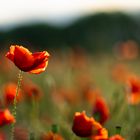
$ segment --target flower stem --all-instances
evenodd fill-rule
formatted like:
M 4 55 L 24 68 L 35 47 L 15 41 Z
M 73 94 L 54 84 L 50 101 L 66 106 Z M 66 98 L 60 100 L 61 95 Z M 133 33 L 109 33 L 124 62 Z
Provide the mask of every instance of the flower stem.
M 22 72 L 23 71 L 19 70 L 18 77 L 18 81 L 16 91 L 16 93 L 13 104 L 13 108 L 12 113 L 16 121 L 16 117 L 17 113 L 16 114 L 17 108 L 17 98 L 19 90 L 21 85 L 22 77 Z M 16 122 L 12 123 L 11 128 L 11 140 L 14 140 L 14 131 L 15 127 L 15 123 Z

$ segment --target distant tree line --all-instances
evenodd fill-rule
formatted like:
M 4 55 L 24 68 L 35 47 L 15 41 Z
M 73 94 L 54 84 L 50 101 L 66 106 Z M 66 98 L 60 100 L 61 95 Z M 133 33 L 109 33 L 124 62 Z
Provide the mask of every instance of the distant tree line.
M 71 25 L 67 27 L 54 27 L 49 25 L 45 23 L 40 24 L 36 23 L 36 24 L 22 26 L 14 28 L 8 31 L 2 32 L 1 30 L 0 35 L 0 45 L 19 44 L 27 46 L 27 45 L 40 48 L 57 49 L 61 49 L 69 47 L 80 46 L 84 48 L 88 51 L 110 50 L 111 48 L 116 42 L 128 40 L 134 40 L 139 43 L 140 43 L 140 25 L 139 20 L 135 19 L 132 17 L 122 13 L 109 13 L 111 14 L 103 13 L 99 13 L 101 14 L 92 15 L 82 18 Z

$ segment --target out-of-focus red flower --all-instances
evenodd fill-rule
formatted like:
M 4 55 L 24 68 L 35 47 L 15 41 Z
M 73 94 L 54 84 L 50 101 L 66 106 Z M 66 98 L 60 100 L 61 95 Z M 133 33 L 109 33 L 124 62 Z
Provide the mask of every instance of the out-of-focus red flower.
M 13 104 L 14 99 L 16 95 L 16 91 L 17 85 L 14 83 L 9 83 L 5 85 L 4 88 L 4 101 L 6 105 Z M 19 90 L 17 98 L 17 102 L 21 101 L 23 96 L 22 95 L 22 94 L 21 90 Z
M 140 78 L 139 78 L 136 76 L 129 76 L 129 77 L 126 82 L 126 89 L 128 102 L 133 105 L 139 104 L 140 102 Z
M 89 137 L 89 138 L 91 137 L 92 139 L 96 137 L 97 136 L 101 136 L 103 132 L 103 128 L 100 123 L 97 122 L 93 119 L 95 118 L 90 117 L 92 118 L 87 117 L 84 111 L 82 113 L 76 112 L 74 117 L 74 121 L 73 124 L 72 129 L 75 134 L 80 137 Z M 108 133 L 107 136 L 108 138 Z M 106 137 L 105 135 L 104 137 Z
M 74 118 L 72 129 L 74 133 L 78 136 L 83 137 L 90 137 L 93 133 L 93 125 L 95 121 L 92 117 L 90 118 L 86 116 L 85 112 L 79 113 L 81 112 L 76 112 Z
M 139 53 L 139 47 L 137 43 L 138 42 L 136 42 L 133 40 L 127 40 L 129 41 L 122 42 L 118 44 L 114 50 L 116 54 L 116 56 L 120 59 L 131 60 L 137 58 Z
M 115 135 L 109 138 L 109 140 L 125 140 L 123 137 L 117 134 L 118 135 Z
M 10 112 L 8 109 L 4 109 L 6 110 L 0 110 L 0 126 L 2 126 L 13 123 L 15 122 L 15 118 L 14 117 Z
M 25 72 L 34 73 L 34 74 L 38 74 L 44 71 L 45 71 L 46 68 L 48 64 L 48 61 L 49 55 L 47 51 L 32 53 L 27 49 L 22 46 L 15 45 L 11 45 L 9 52 L 6 55 L 6 57 L 10 59 L 19 69 Z
M 59 134 L 51 132 L 50 132 L 46 134 L 44 134 L 41 136 L 41 140 L 64 140 L 62 136 Z
M 122 82 L 126 81 L 127 78 L 130 74 L 130 72 L 127 67 L 123 64 L 116 64 L 110 69 L 112 70 L 111 73 L 112 79 L 118 82 Z
M 43 97 L 43 93 L 40 88 L 40 87 L 31 81 L 27 81 L 22 84 L 22 85 L 24 93 L 25 93 L 25 97 L 30 100 L 33 99 L 37 101 L 37 100 L 41 99 L 42 95 Z
M 93 115 L 97 116 L 95 115 L 97 115 L 98 119 L 97 117 L 97 121 L 98 121 L 102 124 L 103 124 L 108 120 L 109 116 L 109 109 L 106 102 L 105 101 L 103 97 L 99 96 L 98 96 L 95 101 L 94 107 L 93 110 Z

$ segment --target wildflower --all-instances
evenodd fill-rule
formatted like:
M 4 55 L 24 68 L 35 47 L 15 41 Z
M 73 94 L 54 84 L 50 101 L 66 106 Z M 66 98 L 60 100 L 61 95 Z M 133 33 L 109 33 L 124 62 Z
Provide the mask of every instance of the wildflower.
M 25 72 L 34 73 L 34 74 L 38 74 L 44 71 L 45 71 L 46 68 L 48 64 L 48 59 L 49 55 L 47 51 L 32 53 L 27 49 L 22 46 L 15 45 L 11 45 L 9 52 L 6 55 L 6 57 L 10 59 L 19 69 Z
M 109 109 L 104 99 L 103 98 L 103 97 L 98 96 L 96 99 L 94 106 L 93 113 L 94 116 L 95 114 L 95 117 L 98 117 L 97 120 L 98 121 L 102 124 L 103 124 L 108 120 L 109 116 Z
M 75 134 L 80 137 L 88 137 L 90 138 L 91 136 L 92 140 L 94 140 L 94 138 L 98 137 L 96 136 L 108 137 L 108 135 L 106 132 L 105 136 L 102 136 L 103 131 L 105 130 L 101 125 L 101 124 L 95 121 L 94 118 L 90 117 L 92 118 L 87 117 L 84 111 L 82 113 L 76 112 L 75 115 L 72 129 Z
M 80 112 L 76 112 L 75 115 L 72 129 L 74 133 L 78 136 L 83 137 L 88 137 L 92 135 L 93 128 L 94 120 L 93 118 L 90 118 L 86 116 L 85 112 L 79 113 Z
M 127 80 L 126 85 L 127 98 L 129 103 L 133 105 L 137 105 L 136 104 L 140 103 L 140 79 L 138 77 L 134 76 L 130 76 Z
M 4 88 L 4 100 L 6 105 L 13 104 L 14 99 L 16 95 L 16 91 L 17 85 L 14 83 L 9 83 L 5 85 Z M 22 100 L 22 94 L 20 89 L 17 97 L 16 97 L 18 102 Z
M 59 134 L 51 132 L 50 132 L 46 134 L 44 134 L 42 135 L 41 140 L 64 140 L 62 136 Z
M 0 110 L 0 126 L 2 126 L 16 122 L 15 121 L 14 116 L 12 115 L 8 109 L 4 109 L 6 110 Z
M 117 134 L 118 135 L 115 135 L 109 138 L 109 140 L 126 140 L 124 138 Z

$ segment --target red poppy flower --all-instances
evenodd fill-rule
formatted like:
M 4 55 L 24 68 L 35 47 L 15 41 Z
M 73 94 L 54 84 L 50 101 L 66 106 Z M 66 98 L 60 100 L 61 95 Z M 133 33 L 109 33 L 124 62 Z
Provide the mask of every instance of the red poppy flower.
M 87 117 L 84 111 L 82 113 L 76 112 L 75 115 L 73 124 L 72 129 L 75 134 L 80 137 L 90 137 L 97 136 L 101 133 L 100 132 L 103 128 L 100 123 L 97 122 L 93 119 L 95 118 L 90 117 L 92 118 Z
M 127 98 L 129 103 L 133 105 L 139 104 L 140 102 L 140 79 L 138 77 L 134 76 L 129 76 L 127 80 L 126 86 Z
M 103 124 L 108 120 L 109 116 L 109 109 L 105 101 L 102 97 L 98 96 L 100 97 L 96 97 L 98 98 L 96 99 L 93 111 L 93 116 L 94 114 L 96 118 L 96 115 L 98 117 L 97 120 L 98 121 L 102 124 Z
M 109 138 L 109 140 L 126 140 L 124 138 L 117 134 L 118 135 L 115 135 Z
M 3 110 L 0 110 L 0 126 L 3 126 L 7 124 L 14 123 L 15 121 L 14 116 L 10 113 L 11 112 L 7 109 Z
M 25 72 L 29 72 L 31 73 L 38 74 L 44 71 L 45 71 L 46 68 L 48 64 L 48 59 L 49 55 L 47 51 L 32 53 L 27 49 L 22 46 L 14 45 L 13 44 L 10 48 L 9 52 L 6 55 L 6 57 L 10 59 L 19 69 Z
M 9 83 L 5 85 L 4 88 L 4 98 L 6 105 L 13 104 L 14 99 L 16 95 L 16 91 L 17 85 L 14 83 Z M 17 97 L 17 100 L 18 102 L 22 100 L 22 94 L 20 89 Z

